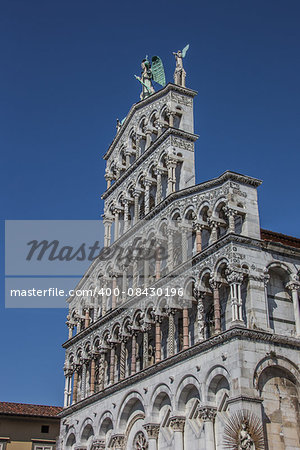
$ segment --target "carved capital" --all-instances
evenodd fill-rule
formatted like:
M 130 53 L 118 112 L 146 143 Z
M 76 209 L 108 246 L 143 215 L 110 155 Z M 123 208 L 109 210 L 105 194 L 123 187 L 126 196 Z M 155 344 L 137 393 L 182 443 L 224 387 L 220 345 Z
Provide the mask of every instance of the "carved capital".
M 170 426 L 173 430 L 174 431 L 178 431 L 182 432 L 184 431 L 185 421 L 185 417 L 183 416 L 175 416 L 170 418 Z
M 243 273 L 239 271 L 235 270 L 227 269 L 225 273 L 226 275 L 226 279 L 229 284 L 233 284 L 233 283 L 237 284 L 241 284 L 243 280 Z
M 146 431 L 149 439 L 158 439 L 159 432 L 160 428 L 160 425 L 155 423 L 150 423 L 143 425 L 143 427 Z
M 215 407 L 205 406 L 199 406 L 198 408 L 199 416 L 202 420 L 207 421 L 214 421 L 216 416 L 217 411 Z

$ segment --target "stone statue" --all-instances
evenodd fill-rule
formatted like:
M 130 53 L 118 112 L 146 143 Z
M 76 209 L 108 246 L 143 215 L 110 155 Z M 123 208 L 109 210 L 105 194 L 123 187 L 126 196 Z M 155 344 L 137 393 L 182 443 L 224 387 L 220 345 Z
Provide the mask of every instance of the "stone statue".
M 141 64 L 142 71 L 141 73 L 141 77 L 135 76 L 135 77 L 142 85 L 142 91 L 140 95 L 140 99 L 142 100 L 152 95 L 155 91 L 152 82 L 154 81 L 161 85 L 161 86 L 165 86 L 165 74 L 163 64 L 161 60 L 158 56 L 152 56 L 152 66 L 148 58 L 148 56 L 143 60 Z
M 189 44 L 187 45 L 186 45 L 182 51 L 178 50 L 177 52 L 173 52 L 174 55 L 176 60 L 176 65 L 174 75 L 174 83 L 181 86 L 185 87 L 186 72 L 185 71 L 183 67 L 183 59 L 186 55 L 187 52 L 189 48 Z
M 248 430 L 248 426 L 246 421 L 244 421 L 241 426 L 241 427 L 239 435 L 239 440 L 240 444 L 239 446 L 239 450 L 255 450 L 255 447 L 254 442 L 250 435 Z

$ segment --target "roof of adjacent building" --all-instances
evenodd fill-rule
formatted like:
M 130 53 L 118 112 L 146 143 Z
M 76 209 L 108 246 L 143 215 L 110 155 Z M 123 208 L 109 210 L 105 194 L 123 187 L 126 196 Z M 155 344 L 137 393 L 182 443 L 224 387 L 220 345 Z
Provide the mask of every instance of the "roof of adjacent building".
M 275 232 L 269 230 L 261 229 L 261 239 L 266 241 L 270 241 L 282 243 L 282 244 L 297 248 L 300 248 L 300 239 L 298 238 L 279 233 Z
M 4 402 L 0 402 L 0 414 L 17 415 L 22 415 L 39 417 L 55 417 L 58 413 L 62 411 L 63 407 L 54 406 L 40 405 L 28 404 L 18 403 Z

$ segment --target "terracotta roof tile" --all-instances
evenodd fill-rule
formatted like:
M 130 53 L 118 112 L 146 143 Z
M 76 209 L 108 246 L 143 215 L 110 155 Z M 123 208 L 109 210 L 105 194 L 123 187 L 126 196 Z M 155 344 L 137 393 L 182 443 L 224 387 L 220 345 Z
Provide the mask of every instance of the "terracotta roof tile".
M 62 411 L 63 407 L 54 406 L 40 405 L 28 404 L 18 403 L 4 402 L 0 402 L 0 414 L 21 415 L 37 416 L 48 417 L 55 417 L 58 413 Z
M 285 245 L 292 246 L 290 247 L 300 248 L 300 239 L 298 238 L 275 232 L 269 230 L 261 229 L 261 239 L 267 241 L 279 242 Z

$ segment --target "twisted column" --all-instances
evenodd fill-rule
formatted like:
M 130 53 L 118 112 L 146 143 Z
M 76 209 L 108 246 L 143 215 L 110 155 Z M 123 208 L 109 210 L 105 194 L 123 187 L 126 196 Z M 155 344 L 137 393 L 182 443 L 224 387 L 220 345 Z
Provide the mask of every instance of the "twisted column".
M 115 344 L 113 343 L 111 344 L 110 353 L 110 379 L 109 381 L 110 385 L 114 384 L 115 380 Z
M 168 319 L 169 323 L 168 330 L 168 356 L 173 356 L 175 352 L 175 321 L 174 319 L 175 311 L 174 309 L 170 309 L 168 312 Z
M 107 351 L 107 349 L 102 349 L 104 348 L 100 349 L 99 368 L 99 390 L 102 391 L 104 390 L 104 380 L 105 362 L 105 355 Z
M 205 292 L 200 290 L 197 286 L 194 290 L 194 296 L 197 301 L 197 319 L 198 337 L 197 341 L 200 342 L 204 340 L 205 338 L 205 313 L 204 304 Z
M 127 338 L 123 336 L 121 341 L 120 352 L 120 380 L 123 380 L 125 377 L 125 371 L 126 353 L 126 347 L 125 349 L 126 340 Z
M 134 375 L 136 372 L 136 365 L 137 347 L 136 332 L 133 332 L 132 337 L 132 347 L 131 364 L 131 375 Z
M 221 283 L 211 278 L 209 282 L 213 290 L 214 311 L 215 333 L 217 333 L 221 332 L 221 324 L 220 307 L 219 288 L 221 284 Z

